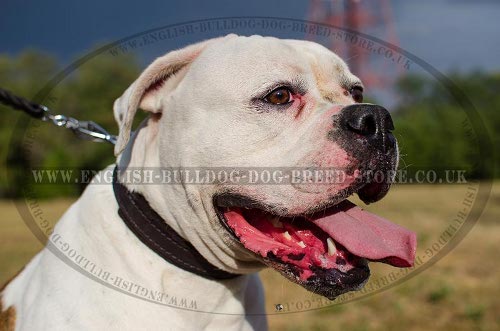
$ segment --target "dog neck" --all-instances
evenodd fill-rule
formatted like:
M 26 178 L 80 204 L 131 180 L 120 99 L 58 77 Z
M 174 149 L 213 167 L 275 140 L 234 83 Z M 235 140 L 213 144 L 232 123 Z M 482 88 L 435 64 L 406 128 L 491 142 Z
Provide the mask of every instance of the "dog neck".
M 115 167 L 113 175 L 113 190 L 119 206 L 118 212 L 120 216 L 129 229 L 148 247 L 168 262 L 187 271 L 208 279 L 221 280 L 237 277 L 239 275 L 226 272 L 212 265 L 196 250 L 194 246 L 179 235 L 151 207 L 144 197 L 139 193 L 130 191 L 122 184 L 117 179 L 117 175 L 118 167 Z
M 229 273 L 236 274 L 247 274 L 262 270 L 265 266 L 242 247 L 236 247 L 234 241 L 226 238 L 228 234 L 220 224 L 210 223 L 204 203 L 193 204 L 185 198 L 192 193 L 186 192 L 184 185 L 170 184 L 128 183 L 124 184 L 129 191 L 140 193 L 145 199 L 153 210 L 181 237 L 191 244 L 212 265 Z M 121 172 L 129 170 L 174 168 L 180 166 L 176 164 L 165 165 L 160 162 L 158 141 L 159 127 L 159 117 L 151 116 L 142 122 L 131 138 L 127 147 L 117 160 L 117 165 Z

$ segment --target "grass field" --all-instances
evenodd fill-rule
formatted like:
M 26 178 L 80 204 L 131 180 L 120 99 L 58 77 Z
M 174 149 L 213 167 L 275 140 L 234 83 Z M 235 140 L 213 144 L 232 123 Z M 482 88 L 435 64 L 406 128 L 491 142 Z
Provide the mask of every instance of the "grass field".
M 273 271 L 267 270 L 261 273 L 266 289 L 266 310 L 274 314 L 269 316 L 270 330 L 464 330 L 500 330 L 500 267 L 498 261 L 500 232 L 500 182 L 494 186 L 488 205 L 479 221 L 457 247 L 440 261 L 423 272 L 400 285 L 376 295 L 359 300 L 318 310 L 288 314 L 275 313 L 274 306 L 278 303 L 294 302 L 317 298 L 296 285 L 292 284 Z M 426 251 L 438 238 L 460 209 L 467 187 L 463 185 L 444 186 L 396 186 L 383 201 L 365 208 L 418 232 L 419 255 Z M 0 201 L 0 284 L 11 277 L 42 247 L 23 222 L 11 201 Z M 73 200 L 60 199 L 41 203 L 41 208 L 49 219 L 56 220 Z M 395 269 L 381 265 L 372 265 L 373 279 Z

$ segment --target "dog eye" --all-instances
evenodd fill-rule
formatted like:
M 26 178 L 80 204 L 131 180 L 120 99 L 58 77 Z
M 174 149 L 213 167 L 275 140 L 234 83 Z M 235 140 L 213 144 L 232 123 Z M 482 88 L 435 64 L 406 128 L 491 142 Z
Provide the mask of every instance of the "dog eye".
M 274 90 L 267 95 L 264 99 L 266 102 L 277 105 L 284 104 L 288 103 L 292 101 L 292 94 L 290 90 L 284 87 L 281 87 Z
M 349 92 L 356 103 L 362 103 L 363 101 L 363 91 L 361 87 L 352 87 Z

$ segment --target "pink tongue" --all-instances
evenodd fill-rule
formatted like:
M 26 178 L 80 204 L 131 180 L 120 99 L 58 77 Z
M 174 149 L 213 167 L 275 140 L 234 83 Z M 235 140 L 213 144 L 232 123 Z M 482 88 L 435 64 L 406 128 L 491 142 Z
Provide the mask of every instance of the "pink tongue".
M 370 260 L 379 260 L 397 267 L 408 267 L 413 266 L 416 250 L 416 234 L 404 228 L 394 224 L 378 216 L 365 211 L 349 201 L 345 200 L 338 205 L 330 214 L 314 219 L 308 219 L 311 221 L 344 247 L 354 255 L 366 258 Z

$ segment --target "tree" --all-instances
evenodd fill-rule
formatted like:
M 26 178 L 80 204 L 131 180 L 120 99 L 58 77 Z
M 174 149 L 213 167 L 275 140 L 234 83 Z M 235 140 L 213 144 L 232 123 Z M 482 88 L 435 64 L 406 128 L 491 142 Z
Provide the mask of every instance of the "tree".
M 482 178 L 500 175 L 498 167 L 500 163 L 498 154 L 494 160 L 496 172 L 491 168 L 485 173 L 480 173 L 474 170 L 476 162 L 479 157 L 478 150 L 478 142 L 469 133 L 468 128 L 465 124 L 469 122 L 468 116 L 461 107 L 452 91 L 445 88 L 438 82 L 418 76 L 407 76 L 398 83 L 398 92 L 404 101 L 400 104 L 395 113 L 396 134 L 401 148 L 403 164 L 415 168 L 466 169 L 473 178 Z M 499 143 L 500 121 L 500 97 L 496 92 L 500 86 L 500 76 L 496 74 L 489 74 L 478 72 L 473 72 L 466 74 L 452 73 L 449 77 L 460 90 L 465 93 L 472 102 L 486 126 L 494 146 Z
M 14 125 L 18 119 L 27 122 L 28 116 L 1 105 L 2 116 L 0 120 L 0 129 L 1 158 L 8 161 L 1 166 L 0 197 L 21 197 L 23 184 L 32 167 L 56 168 L 64 167 L 92 169 L 100 169 L 114 161 L 113 148 L 108 144 L 97 144 L 77 139 L 70 131 L 55 127 L 49 123 L 42 123 L 33 145 L 27 149 L 22 144 L 22 130 L 17 130 L 18 136 L 12 137 Z M 79 67 L 56 86 L 43 101 L 56 113 L 60 113 L 83 120 L 92 120 L 113 132 L 117 131 L 112 112 L 112 104 L 134 80 L 138 76 L 139 68 L 137 61 L 131 56 L 114 57 L 109 55 L 101 55 L 93 58 Z M 54 58 L 36 51 L 27 51 L 16 57 L 0 56 L 0 68 L 1 86 L 21 96 L 31 99 L 60 68 Z M 71 185 L 62 185 L 55 188 L 41 185 L 39 195 L 47 197 L 57 195 L 77 194 L 82 189 Z M 9 186 L 7 174 L 12 181 Z

